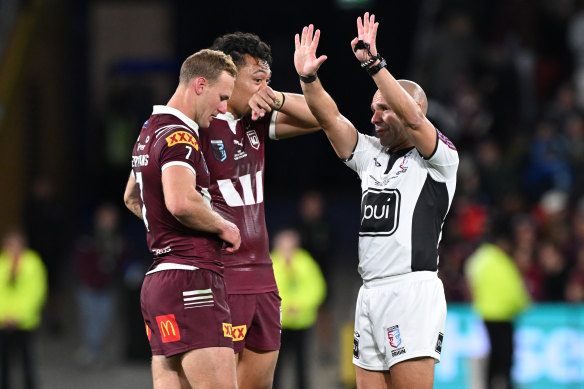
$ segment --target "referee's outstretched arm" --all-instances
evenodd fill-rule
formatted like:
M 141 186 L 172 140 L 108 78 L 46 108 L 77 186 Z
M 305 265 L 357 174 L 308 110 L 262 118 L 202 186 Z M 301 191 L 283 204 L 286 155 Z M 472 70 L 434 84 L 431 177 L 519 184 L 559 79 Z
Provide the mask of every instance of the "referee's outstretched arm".
M 332 98 L 324 89 L 316 73 L 327 57 L 323 55 L 317 58 L 316 53 L 321 30 L 314 31 L 314 25 L 303 28 L 301 37 L 296 33 L 295 40 L 295 49 L 294 60 L 296 69 L 300 77 L 302 89 L 308 105 L 312 113 L 316 118 L 328 137 L 337 155 L 342 159 L 348 159 L 355 148 L 357 141 L 357 132 L 353 124 L 340 113 L 336 104 Z
M 376 36 L 379 23 L 375 21 L 375 15 L 364 14 L 363 22 L 359 16 L 357 23 L 358 37 L 354 38 L 351 44 L 354 54 L 372 77 L 378 88 L 381 95 L 387 104 L 405 126 L 410 140 L 419 152 L 426 158 L 430 157 L 435 151 L 437 139 L 437 133 L 435 127 L 425 116 L 428 105 L 426 96 L 422 88 L 414 82 L 407 80 L 396 80 L 388 70 L 386 61 L 378 53 L 376 47 Z

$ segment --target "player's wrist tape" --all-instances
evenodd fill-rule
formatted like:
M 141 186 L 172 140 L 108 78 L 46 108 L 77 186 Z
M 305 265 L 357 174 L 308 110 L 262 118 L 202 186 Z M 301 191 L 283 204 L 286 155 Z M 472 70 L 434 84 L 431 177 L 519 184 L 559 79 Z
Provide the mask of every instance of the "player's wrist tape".
M 387 66 L 387 62 L 383 58 L 379 56 L 378 59 L 379 57 L 380 62 L 377 64 L 373 66 L 369 67 L 366 68 L 367 73 L 371 76 L 375 75 L 377 73 L 383 68 Z
M 282 92 L 274 91 L 276 97 L 273 101 L 272 107 L 274 110 L 279 111 L 282 107 L 284 104 L 285 100 L 285 96 Z
M 305 83 L 311 83 L 315 81 L 318 77 L 317 73 L 313 74 L 315 75 L 307 76 L 305 76 L 299 75 L 300 80 Z

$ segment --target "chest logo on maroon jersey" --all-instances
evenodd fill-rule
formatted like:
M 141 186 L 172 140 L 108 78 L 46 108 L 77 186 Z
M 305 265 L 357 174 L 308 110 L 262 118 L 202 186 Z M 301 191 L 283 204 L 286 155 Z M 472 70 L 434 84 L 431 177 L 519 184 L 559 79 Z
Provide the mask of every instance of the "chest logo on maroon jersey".
M 211 144 L 212 152 L 213 156 L 220 162 L 224 162 L 227 158 L 227 154 L 225 148 L 225 146 L 222 140 L 211 140 Z
M 188 132 L 184 131 L 177 131 L 165 138 L 169 147 L 182 143 L 191 145 L 198 151 L 199 149 L 198 144 L 194 136 Z
M 250 130 L 246 132 L 246 133 L 252 147 L 257 150 L 258 148 L 259 150 L 260 142 L 259 138 L 255 130 Z

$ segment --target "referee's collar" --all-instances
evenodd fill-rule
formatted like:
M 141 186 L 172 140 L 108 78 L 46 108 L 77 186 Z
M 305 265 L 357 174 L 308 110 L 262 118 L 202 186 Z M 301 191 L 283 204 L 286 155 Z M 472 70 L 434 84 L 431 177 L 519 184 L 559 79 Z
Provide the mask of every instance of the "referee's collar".
M 388 164 L 386 170 L 384 174 L 388 174 L 391 169 L 393 165 L 397 160 L 405 155 L 415 147 L 413 146 L 409 147 L 408 147 L 401 149 L 400 149 L 393 153 L 389 152 L 388 148 L 388 153 L 390 157 L 388 161 Z

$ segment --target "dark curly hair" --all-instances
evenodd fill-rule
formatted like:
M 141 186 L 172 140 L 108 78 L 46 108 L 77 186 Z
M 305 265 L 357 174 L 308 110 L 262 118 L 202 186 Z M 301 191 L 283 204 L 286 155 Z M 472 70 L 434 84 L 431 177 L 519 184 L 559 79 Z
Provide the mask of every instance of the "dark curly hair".
M 214 50 L 219 50 L 231 56 L 234 62 L 238 68 L 245 64 L 245 59 L 244 57 L 246 54 L 266 62 L 270 67 L 272 63 L 271 49 L 269 45 L 261 40 L 258 36 L 252 33 L 235 32 L 223 35 L 215 39 L 211 47 Z

